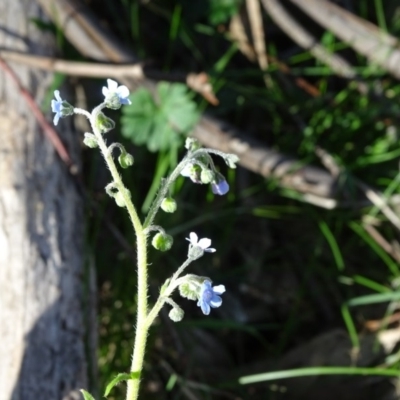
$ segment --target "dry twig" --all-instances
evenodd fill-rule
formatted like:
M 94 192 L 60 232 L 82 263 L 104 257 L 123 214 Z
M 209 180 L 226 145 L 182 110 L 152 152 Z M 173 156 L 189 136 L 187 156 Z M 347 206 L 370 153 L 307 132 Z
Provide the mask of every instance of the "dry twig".
M 359 53 L 365 56 L 373 63 L 378 65 L 390 73 L 396 78 L 400 79 L 400 43 L 397 38 L 383 31 L 373 24 L 355 15 L 331 2 L 324 0 L 291 0 L 291 2 L 297 6 L 315 21 L 341 39 Z M 263 0 L 265 3 L 272 0 Z
M 208 101 L 213 105 L 217 105 L 218 101 L 209 82 L 207 73 L 190 73 L 186 74 L 178 73 L 164 73 L 159 71 L 146 69 L 142 63 L 126 64 L 120 65 L 100 63 L 80 62 L 75 62 L 63 60 L 6 50 L 0 50 L 0 57 L 8 61 L 17 62 L 34 68 L 38 68 L 43 70 L 57 72 L 66 74 L 70 76 L 81 76 L 103 78 L 112 78 L 121 80 L 128 78 L 141 81 L 146 78 L 151 79 L 186 83 L 188 87 L 202 95 Z
M 24 88 L 19 78 L 3 59 L 0 56 L 0 67 L 14 82 L 23 98 L 25 99 L 37 121 L 43 130 L 45 135 L 53 145 L 56 151 L 62 160 L 67 166 L 72 174 L 76 174 L 78 170 L 77 166 L 75 165 L 70 157 L 68 152 L 58 135 L 54 128 L 49 124 L 30 93 L 27 89 Z
M 336 54 L 330 52 L 323 46 L 287 12 L 279 0 L 261 0 L 265 9 L 277 25 L 296 43 L 304 49 L 308 49 L 313 56 L 320 61 L 331 68 L 337 75 L 347 79 L 356 79 L 357 75 L 350 63 L 349 63 L 342 57 Z M 368 89 L 367 85 L 363 82 L 357 81 L 358 90 L 362 93 L 366 93 Z

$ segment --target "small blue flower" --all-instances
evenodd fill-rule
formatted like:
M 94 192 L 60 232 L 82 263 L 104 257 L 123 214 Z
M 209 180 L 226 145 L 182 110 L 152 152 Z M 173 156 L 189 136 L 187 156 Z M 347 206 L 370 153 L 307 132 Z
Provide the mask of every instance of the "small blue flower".
M 125 85 L 118 86 L 118 84 L 115 80 L 107 79 L 108 87 L 103 87 L 102 92 L 105 97 L 106 102 L 108 107 L 114 109 L 118 109 L 122 103 L 122 105 L 129 105 L 132 103 L 129 99 L 129 90 Z
M 205 315 L 209 315 L 211 308 L 209 307 L 215 308 L 220 307 L 222 303 L 222 299 L 219 295 L 225 292 L 225 285 L 220 285 L 212 287 L 210 281 L 206 280 L 202 284 L 200 292 L 200 296 L 197 304 Z
M 225 195 L 229 190 L 229 185 L 225 179 L 223 179 L 221 180 L 212 182 L 211 187 L 213 193 L 217 195 Z
M 54 112 L 56 113 L 54 117 L 53 122 L 55 126 L 57 125 L 59 120 L 63 115 L 62 116 L 63 104 L 62 106 L 63 101 L 60 96 L 60 94 L 59 90 L 55 90 L 54 93 L 56 100 L 52 99 L 51 104 L 52 112 Z

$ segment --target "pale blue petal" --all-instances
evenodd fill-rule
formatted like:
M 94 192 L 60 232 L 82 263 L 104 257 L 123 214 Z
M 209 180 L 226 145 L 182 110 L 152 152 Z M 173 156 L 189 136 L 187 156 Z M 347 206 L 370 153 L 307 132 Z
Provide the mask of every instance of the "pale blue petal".
M 62 98 L 61 98 L 59 90 L 55 90 L 54 93 L 54 95 L 56 99 L 58 102 L 62 102 Z
M 54 125 L 57 126 L 58 123 L 60 118 L 60 114 L 58 113 L 56 113 L 53 120 Z
M 200 304 L 201 309 L 204 315 L 209 315 L 211 310 L 210 305 L 206 302 L 205 301 L 201 301 Z
M 229 184 L 225 181 L 227 180 L 222 180 L 217 183 L 213 183 L 211 184 L 212 192 L 217 195 L 225 195 L 229 190 Z
M 118 96 L 119 97 L 123 99 L 127 98 L 129 95 L 129 89 L 124 85 L 122 85 L 117 88 L 116 92 Z
M 222 302 L 222 300 L 220 296 L 216 295 L 214 295 L 211 300 L 210 303 L 211 307 L 216 308 L 221 306 Z

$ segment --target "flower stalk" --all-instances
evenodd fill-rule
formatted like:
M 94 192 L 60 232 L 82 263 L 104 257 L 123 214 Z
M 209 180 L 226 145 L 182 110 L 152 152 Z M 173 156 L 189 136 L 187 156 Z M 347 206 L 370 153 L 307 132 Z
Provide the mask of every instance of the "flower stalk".
M 134 157 L 127 153 L 123 145 L 118 142 L 107 146 L 103 135 L 115 127 L 115 122 L 106 116 L 102 110 L 106 108 L 118 109 L 123 105 L 130 105 L 129 90 L 124 86 L 118 86 L 117 82 L 107 79 L 108 87 L 103 87 L 104 101 L 91 112 L 79 108 L 75 108 L 62 99 L 58 90 L 54 92 L 55 98 L 51 104 L 52 110 L 55 114 L 53 121 L 56 126 L 60 119 L 73 114 L 83 114 L 90 122 L 93 133 L 85 132 L 83 142 L 90 148 L 99 148 L 113 179 L 105 188 L 106 193 L 114 199 L 118 206 L 126 208 L 136 236 L 137 260 L 137 319 L 130 374 L 122 374 L 127 381 L 127 389 L 126 400 L 137 400 L 139 396 L 139 389 L 144 360 L 148 331 L 163 306 L 167 303 L 172 307 L 168 316 L 175 322 L 181 321 L 185 311 L 170 297 L 178 286 L 181 296 L 190 300 L 198 300 L 197 304 L 205 315 L 209 315 L 211 307 L 219 307 L 223 301 L 219 295 L 225 292 L 225 287 L 221 285 L 212 287 L 210 278 L 189 274 L 181 276 L 188 266 L 206 253 L 212 253 L 217 251 L 211 247 L 211 240 L 207 238 L 199 239 L 195 233 L 191 232 L 188 239 L 189 246 L 187 259 L 165 283 L 157 300 L 149 312 L 148 305 L 148 269 L 147 254 L 148 238 L 151 232 L 156 231 L 151 243 L 157 250 L 166 251 L 170 249 L 174 239 L 160 226 L 153 224 L 156 215 L 160 208 L 167 213 L 174 213 L 177 208 L 177 202 L 172 198 L 167 196 L 171 186 L 180 175 L 190 177 L 194 183 L 211 184 L 212 192 L 223 196 L 230 188 L 225 179 L 216 169 L 210 154 L 214 153 L 222 157 L 230 168 L 235 168 L 237 156 L 202 148 L 196 140 L 188 138 L 186 144 L 188 152 L 168 178 L 164 179 L 158 192 L 143 223 L 141 221 L 131 198 L 130 192 L 123 182 L 113 155 L 113 149 L 119 149 L 118 163 L 121 168 L 130 168 L 134 163 Z M 86 400 L 93 398 L 87 391 L 81 390 Z M 113 379 L 111 386 L 116 385 Z

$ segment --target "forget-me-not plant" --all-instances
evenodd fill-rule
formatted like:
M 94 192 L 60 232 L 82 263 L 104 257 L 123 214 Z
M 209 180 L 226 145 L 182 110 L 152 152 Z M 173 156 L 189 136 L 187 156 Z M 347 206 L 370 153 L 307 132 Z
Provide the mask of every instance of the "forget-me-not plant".
M 179 176 L 189 177 L 196 184 L 210 184 L 213 194 L 223 195 L 228 192 L 229 186 L 223 175 L 217 171 L 211 155 L 220 156 L 230 168 L 235 168 L 239 158 L 233 154 L 227 154 L 213 149 L 203 148 L 194 138 L 187 138 L 185 145 L 187 153 L 169 176 L 161 181 L 159 190 L 144 220 L 140 218 L 136 208 L 132 202 L 130 191 L 124 184 L 117 167 L 128 168 L 134 165 L 134 159 L 120 143 L 107 144 L 103 136 L 115 126 L 115 122 L 103 113 L 104 108 L 118 109 L 123 105 L 131 105 L 128 88 L 108 78 L 107 86 L 102 89 L 104 101 L 90 112 L 74 107 L 62 99 L 58 90 L 54 92 L 55 97 L 50 104 L 55 115 L 53 121 L 56 126 L 60 119 L 73 114 L 82 114 L 90 121 L 92 132 L 85 132 L 83 141 L 89 148 L 99 148 L 110 171 L 112 180 L 105 188 L 106 193 L 113 198 L 118 206 L 126 209 L 132 223 L 136 237 L 138 286 L 137 299 L 137 313 L 136 330 L 130 372 L 120 374 L 107 386 L 106 395 L 115 384 L 123 380 L 127 381 L 127 400 L 136 400 L 139 395 L 139 388 L 148 333 L 150 327 L 164 305 L 168 304 L 171 308 L 169 316 L 175 323 L 183 319 L 185 313 L 172 297 L 176 289 L 183 298 L 196 301 L 204 315 L 208 315 L 212 309 L 221 306 L 222 300 L 221 296 L 225 291 L 224 285 L 212 286 L 210 278 L 191 274 L 184 275 L 186 268 L 205 253 L 212 253 L 216 251 L 211 245 L 211 240 L 207 238 L 199 239 L 196 233 L 190 232 L 188 240 L 189 246 L 186 260 L 180 265 L 172 276 L 162 285 L 158 298 L 151 307 L 148 302 L 148 272 L 147 245 L 152 234 L 151 245 L 159 251 L 167 251 L 173 246 L 173 238 L 160 226 L 155 224 L 155 218 L 160 209 L 168 213 L 176 211 L 178 204 L 170 195 L 171 187 Z M 85 400 L 93 400 L 92 396 L 82 389 Z

